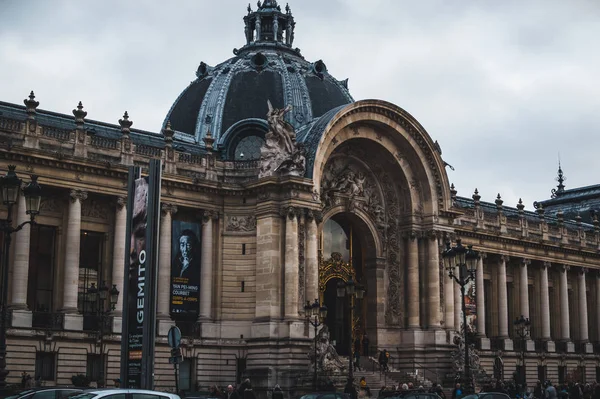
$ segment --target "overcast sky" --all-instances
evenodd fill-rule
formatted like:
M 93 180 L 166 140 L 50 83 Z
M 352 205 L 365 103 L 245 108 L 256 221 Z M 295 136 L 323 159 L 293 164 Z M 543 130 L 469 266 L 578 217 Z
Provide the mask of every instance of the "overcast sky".
M 397 104 L 413 115 L 442 147 L 444 159 L 457 170 L 448 170 L 450 182 L 454 182 L 461 196 L 470 196 L 476 186 L 485 201 L 493 201 L 498 192 L 513 207 L 521 196 L 529 210 L 534 200 L 547 199 L 554 187 L 559 153 L 569 188 L 599 183 L 600 114 L 600 2 L 594 0 L 488 1 L 323 0 L 289 0 L 297 23 L 295 44 L 309 61 L 323 59 L 332 75 L 341 80 L 349 77 L 349 88 L 355 99 L 379 98 Z M 68 114 L 81 99 L 90 119 L 116 123 L 126 109 L 137 127 L 157 132 L 172 103 L 194 77 L 201 60 L 212 66 L 233 56 L 232 49 L 244 45 L 243 20 L 248 2 L 243 0 L 116 1 L 0 0 L 0 100 L 20 104 L 33 88 L 42 108 Z

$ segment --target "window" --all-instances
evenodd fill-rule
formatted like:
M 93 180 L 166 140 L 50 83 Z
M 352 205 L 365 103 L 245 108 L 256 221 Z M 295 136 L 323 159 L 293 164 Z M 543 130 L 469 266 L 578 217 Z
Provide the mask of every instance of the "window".
M 193 368 L 193 364 L 192 359 L 186 358 L 179 365 L 179 386 L 180 390 L 189 391 L 193 390 L 194 386 L 194 378 L 193 378 L 195 374 Z
M 56 356 L 56 352 L 37 352 L 36 355 L 35 372 L 35 376 L 38 377 L 38 376 L 44 381 L 53 381 L 57 378 L 55 376 Z
M 122 393 L 124 394 L 114 394 L 102 397 L 102 399 L 126 399 L 126 394 Z M 151 395 L 147 395 L 147 396 L 151 396 L 155 399 L 163 398 L 163 397 Z M 134 399 L 139 399 L 139 395 L 141 394 L 134 394 Z
M 80 241 L 79 281 L 78 288 L 78 310 L 83 313 L 91 313 L 93 310 L 90 303 L 85 302 L 85 297 L 88 290 L 93 283 L 95 287 L 99 287 L 100 279 L 102 275 L 103 254 L 104 250 L 105 237 L 104 233 L 86 231 L 82 231 Z
M 348 262 L 350 257 L 350 242 L 349 237 L 344 228 L 339 223 L 329 218 L 325 223 L 322 235 L 323 255 L 325 259 L 329 259 L 332 255 L 332 253 L 341 253 L 343 261 Z
M 561 384 L 565 383 L 566 377 L 566 366 L 558 366 L 558 380 L 559 384 Z
M 236 358 L 236 383 L 238 384 L 242 382 L 242 378 L 247 366 L 247 358 L 245 357 L 238 357 L 240 358 Z
M 242 255 L 245 255 L 246 253 L 246 244 L 242 244 Z
M 254 135 L 250 135 L 241 139 L 238 143 L 235 148 L 234 159 L 239 161 L 248 160 L 253 160 L 260 159 L 260 151 L 265 141 L 262 137 Z
M 31 227 L 30 254 L 28 288 L 28 294 L 27 301 L 30 308 L 35 312 L 51 312 L 53 309 L 52 297 L 53 299 L 54 273 L 55 247 L 55 236 L 56 228 L 52 226 L 35 225 Z
M 86 370 L 86 374 L 88 378 L 92 381 L 98 382 L 101 378 L 102 362 L 102 358 L 101 354 L 87 354 Z
M 132 395 L 132 399 L 167 399 L 167 397 L 163 396 L 156 395 L 150 394 L 137 393 L 133 393 Z M 120 398 L 112 398 L 111 396 L 111 399 L 122 399 Z M 184 390 L 186 389 L 184 388 L 183 388 L 179 387 Z M 124 395 L 123 394 L 123 399 L 124 399 Z
M 537 379 L 543 382 L 547 380 L 547 366 L 543 365 L 539 365 L 541 366 L 538 366 L 538 373 L 537 371 L 538 376 Z

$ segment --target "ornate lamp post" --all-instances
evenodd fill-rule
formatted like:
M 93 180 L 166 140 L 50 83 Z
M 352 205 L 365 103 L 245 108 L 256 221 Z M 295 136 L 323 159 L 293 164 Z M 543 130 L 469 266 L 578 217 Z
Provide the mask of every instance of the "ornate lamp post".
M 526 341 L 530 334 L 530 329 L 531 323 L 529 319 L 522 315 L 514 321 L 514 326 L 516 335 L 520 338 L 521 352 L 520 350 L 522 370 L 521 374 L 524 381 L 525 371 L 525 361 Z
M 315 300 L 312 306 L 308 300 L 304 308 L 307 322 L 311 324 L 314 328 L 314 359 L 313 382 L 313 389 L 316 393 L 317 389 L 317 371 L 318 366 L 317 361 L 317 335 L 318 329 L 324 322 L 327 316 L 328 309 L 325 305 L 321 306 L 318 299 Z
M 104 280 L 99 288 L 96 287 L 95 283 L 91 283 L 91 285 L 88 289 L 85 298 L 88 303 L 87 311 L 92 313 L 92 315 L 98 316 L 99 324 L 100 358 L 100 368 L 99 379 L 101 383 L 105 383 L 104 379 L 105 377 L 104 344 L 105 327 L 110 313 L 115 310 L 115 307 L 120 293 L 114 284 L 110 290 Z M 108 309 L 105 304 L 108 299 Z
M 15 172 L 16 167 L 13 165 L 9 165 L 9 170 L 6 175 L 0 178 L 0 189 L 2 198 L 2 202 L 7 208 L 7 214 L 6 218 L 0 222 L 0 230 L 4 235 L 2 265 L 2 288 L 0 324 L 0 390 L 6 388 L 6 377 L 9 373 L 6 367 L 6 333 L 8 321 L 8 297 L 7 293 L 8 289 L 8 279 L 9 257 L 11 241 L 11 235 L 20 230 L 27 224 L 35 224 L 35 217 L 39 212 L 41 200 L 41 188 L 37 182 L 37 176 L 32 175 L 30 183 L 22 189 L 25 199 L 26 209 L 26 213 L 31 218 L 15 227 L 12 226 L 12 214 L 13 206 L 17 203 L 19 194 L 21 188 L 22 180 L 18 178 Z
M 464 385 L 465 391 L 473 389 L 470 366 L 469 349 L 469 338 L 466 314 L 465 290 L 467 285 L 470 281 L 475 279 L 477 263 L 479 256 L 478 252 L 474 251 L 471 246 L 465 247 L 461 244 L 461 239 L 456 239 L 456 246 L 452 247 L 450 242 L 446 242 L 446 249 L 443 253 L 444 268 L 447 270 L 449 277 L 453 279 L 461 288 L 462 313 L 465 351 L 464 366 Z
M 338 298 L 343 298 L 348 295 L 350 305 L 349 346 L 349 370 L 348 377 L 351 382 L 353 379 L 353 353 L 354 331 L 354 315 L 355 299 L 363 300 L 365 292 L 364 286 L 357 284 L 350 278 L 347 282 L 339 281 L 337 287 L 337 294 Z

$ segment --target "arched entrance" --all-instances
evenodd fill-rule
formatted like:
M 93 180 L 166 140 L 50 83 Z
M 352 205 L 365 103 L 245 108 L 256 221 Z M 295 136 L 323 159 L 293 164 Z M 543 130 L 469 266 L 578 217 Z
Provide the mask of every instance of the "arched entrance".
M 349 355 L 352 345 L 357 339 L 359 342 L 367 331 L 367 297 L 369 289 L 366 279 L 365 266 L 365 256 L 368 251 L 364 238 L 371 233 L 364 226 L 357 222 L 357 216 L 347 213 L 338 213 L 325 221 L 323 225 L 320 238 L 319 292 L 320 300 L 328 307 L 328 315 L 325 322 L 329 329 L 331 341 L 340 355 Z M 366 289 L 367 293 L 363 299 L 350 298 L 346 294 L 343 298 L 338 296 L 338 284 L 347 282 L 350 280 Z M 375 295 L 374 288 L 371 294 Z M 354 311 L 350 312 L 353 306 Z

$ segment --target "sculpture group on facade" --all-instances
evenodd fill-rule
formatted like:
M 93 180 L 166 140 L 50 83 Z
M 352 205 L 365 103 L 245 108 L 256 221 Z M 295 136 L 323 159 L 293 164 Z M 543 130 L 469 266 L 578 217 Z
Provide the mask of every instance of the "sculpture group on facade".
M 269 131 L 265 136 L 265 142 L 261 150 L 260 167 L 259 178 L 267 177 L 276 175 L 281 176 L 304 176 L 306 168 L 306 160 L 304 147 L 296 142 L 296 135 L 293 126 L 284 120 L 285 114 L 293 108 L 289 105 L 283 109 L 278 109 L 273 107 L 270 101 L 268 101 L 268 110 L 267 119 L 269 127 Z
M 339 356 L 330 341 L 329 328 L 324 324 L 319 331 L 317 337 L 317 349 L 316 353 L 317 359 L 316 363 L 314 359 L 315 354 L 313 348 L 309 351 L 308 355 L 310 359 L 312 368 L 316 364 L 317 369 L 321 373 L 329 375 L 342 374 L 345 372 L 345 367 Z

